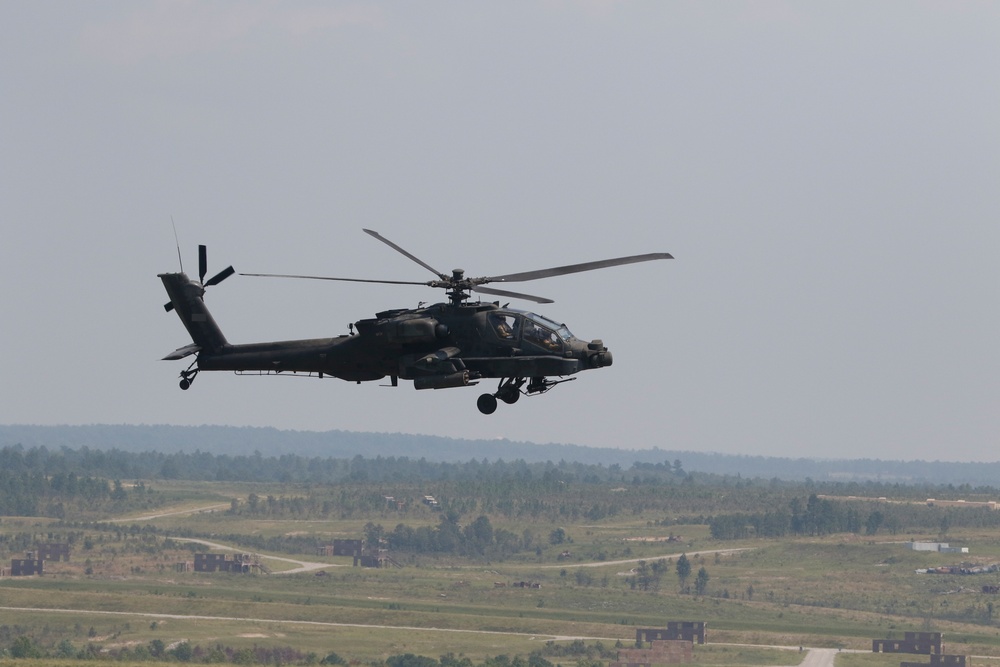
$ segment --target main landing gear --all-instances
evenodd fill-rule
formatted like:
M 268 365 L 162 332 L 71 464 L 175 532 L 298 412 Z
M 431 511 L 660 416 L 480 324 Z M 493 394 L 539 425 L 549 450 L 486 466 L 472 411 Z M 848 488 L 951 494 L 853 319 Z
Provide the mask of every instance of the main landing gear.
M 185 390 L 189 389 L 195 378 L 200 371 L 194 367 L 197 362 L 196 360 L 186 369 L 180 373 L 181 381 L 180 379 L 179 385 L 180 389 Z
M 508 404 L 515 404 L 520 397 L 521 393 L 520 388 L 527 382 L 526 378 L 505 378 L 500 381 L 497 392 L 493 394 L 484 393 L 477 399 L 477 406 L 480 412 L 484 414 L 491 414 L 496 411 L 498 404 L 498 399 Z
M 569 378 L 558 380 L 550 380 L 544 377 L 532 377 L 529 382 L 526 377 L 502 378 L 494 394 L 484 393 L 477 399 L 477 406 L 480 412 L 487 415 L 495 412 L 498 406 L 498 400 L 511 405 L 518 401 L 522 393 L 529 395 L 543 393 L 547 391 L 557 384 L 575 379 Z M 528 383 L 526 388 L 522 391 L 524 384 Z

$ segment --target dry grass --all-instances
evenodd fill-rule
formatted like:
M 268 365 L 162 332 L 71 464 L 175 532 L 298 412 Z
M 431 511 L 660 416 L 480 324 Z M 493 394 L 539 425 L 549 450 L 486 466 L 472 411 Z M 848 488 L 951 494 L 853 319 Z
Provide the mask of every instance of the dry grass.
M 564 526 L 493 520 L 493 527 L 543 536 L 562 526 L 573 540 L 570 545 L 545 545 L 541 557 L 532 552 L 501 564 L 443 558 L 415 557 L 401 570 L 351 569 L 349 559 L 282 554 L 271 555 L 329 564 L 328 577 L 309 574 L 259 576 L 174 572 L 173 564 L 192 560 L 192 551 L 162 538 L 117 538 L 110 532 L 87 531 L 92 549 L 77 548 L 70 563 L 47 563 L 44 578 L 0 579 L 1 605 L 54 610 L 17 613 L 0 610 L 1 624 L 19 623 L 33 629 L 70 627 L 65 636 L 75 644 L 97 640 L 87 636 L 92 627 L 102 646 L 186 639 L 205 646 L 289 645 L 321 656 L 332 651 L 363 661 L 405 652 L 434 656 L 452 652 L 477 659 L 502 653 L 527 655 L 555 636 L 600 638 L 606 645 L 631 642 L 636 627 L 656 627 L 671 619 L 708 620 L 712 646 L 695 648 L 698 665 L 793 665 L 801 661 L 797 651 L 725 646 L 721 643 L 868 649 L 872 638 L 900 636 L 906 631 L 944 631 L 950 652 L 1000 657 L 1000 634 L 987 606 L 996 598 L 979 593 L 981 583 L 996 584 L 1000 576 L 956 577 L 917 575 L 915 569 L 962 560 L 1000 561 L 1000 539 L 985 532 L 959 533 L 949 541 L 973 547 L 972 557 L 912 552 L 899 542 L 844 537 L 715 543 L 704 526 L 654 526 L 652 517 L 638 517 Z M 172 492 L 187 496 L 161 518 L 145 520 L 164 531 L 272 536 L 358 537 L 365 520 L 294 521 L 256 520 L 194 510 L 247 492 L 246 486 L 179 485 Z M 654 591 L 631 590 L 623 576 L 636 565 L 612 561 L 671 557 L 688 552 L 695 573 L 703 566 L 711 576 L 706 597 L 679 593 L 679 582 L 672 570 Z M 898 664 L 899 656 L 842 653 L 837 666 Z M 4 518 L 0 533 L 48 531 L 49 520 Z M 496 588 L 494 583 L 540 582 L 540 589 Z M 696 550 L 746 548 L 728 555 L 695 555 Z M 587 566 L 588 585 L 578 582 L 576 572 Z M 275 572 L 295 565 L 268 560 Z M 683 538 L 680 544 L 661 541 L 672 533 Z M 396 524 L 391 517 L 377 519 L 390 530 Z M 573 553 L 568 560 L 556 560 L 562 549 Z M 166 618 L 167 614 L 200 618 Z

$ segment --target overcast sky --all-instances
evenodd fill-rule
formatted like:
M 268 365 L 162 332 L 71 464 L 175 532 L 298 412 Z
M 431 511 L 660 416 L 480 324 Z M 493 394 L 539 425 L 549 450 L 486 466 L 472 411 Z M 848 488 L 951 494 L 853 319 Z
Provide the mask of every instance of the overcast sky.
M 802 457 L 997 460 L 1000 405 L 1000 4 L 993 2 L 318 2 L 17 2 L 0 0 L 0 350 L 0 423 L 246 425 L 301 430 L 336 429 Z M 172 216 L 188 273 L 197 274 L 197 244 L 208 244 L 210 269 L 426 281 L 428 272 L 360 231 L 371 227 L 438 269 L 492 275 L 653 251 L 671 252 L 677 259 L 526 283 L 521 290 L 555 299 L 551 306 L 515 303 L 566 323 L 581 339 L 603 338 L 616 363 L 486 417 L 475 409 L 480 388 L 427 391 L 348 382 L 203 373 L 187 393 L 177 389 L 178 372 L 188 364 L 159 359 L 189 341 L 179 318 L 161 308 L 167 298 L 156 273 L 179 270 Z M 209 290 L 207 302 L 231 343 L 331 336 L 377 311 L 443 298 L 430 288 L 236 278 Z

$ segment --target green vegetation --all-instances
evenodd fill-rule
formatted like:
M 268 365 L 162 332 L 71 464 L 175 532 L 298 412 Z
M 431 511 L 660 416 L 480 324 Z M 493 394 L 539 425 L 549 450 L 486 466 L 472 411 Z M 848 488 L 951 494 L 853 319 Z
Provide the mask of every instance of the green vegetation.
M 44 576 L 0 578 L 0 656 L 33 664 L 83 665 L 87 661 L 265 664 L 371 664 L 383 667 L 539 667 L 607 664 L 621 647 L 632 647 L 637 627 L 663 627 L 668 620 L 707 620 L 710 644 L 694 648 L 696 665 L 795 665 L 800 653 L 770 646 L 870 649 L 872 637 L 899 638 L 907 631 L 944 631 L 949 652 L 1000 656 L 1000 622 L 993 598 L 980 588 L 998 584 L 999 573 L 963 576 L 919 574 L 915 570 L 967 561 L 982 565 L 1000 562 L 1000 512 L 980 508 L 927 506 L 926 497 L 992 501 L 997 490 L 752 480 L 686 471 L 679 461 L 632 467 L 513 461 L 440 464 L 404 459 L 315 459 L 215 456 L 171 455 L 0 449 L 0 561 L 4 565 L 47 542 L 68 543 L 73 554 L 69 562 L 46 561 Z M 256 553 L 271 574 L 197 573 L 178 567 L 203 553 Z M 361 539 L 388 550 L 395 568 L 354 568 L 352 558 L 318 555 L 335 539 Z M 967 555 L 911 551 L 904 542 L 942 539 L 971 549 Z M 899 664 L 883 657 L 843 652 L 837 665 Z M 93 461 L 113 461 L 115 476 L 99 477 Z

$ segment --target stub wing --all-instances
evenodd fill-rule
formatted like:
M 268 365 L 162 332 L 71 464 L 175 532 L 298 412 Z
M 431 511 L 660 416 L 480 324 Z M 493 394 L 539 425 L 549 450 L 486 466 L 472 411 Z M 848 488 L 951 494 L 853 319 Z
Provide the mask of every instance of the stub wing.
M 192 343 L 174 351 L 161 359 L 164 360 L 179 360 L 196 353 L 202 349 L 200 345 L 196 343 Z

